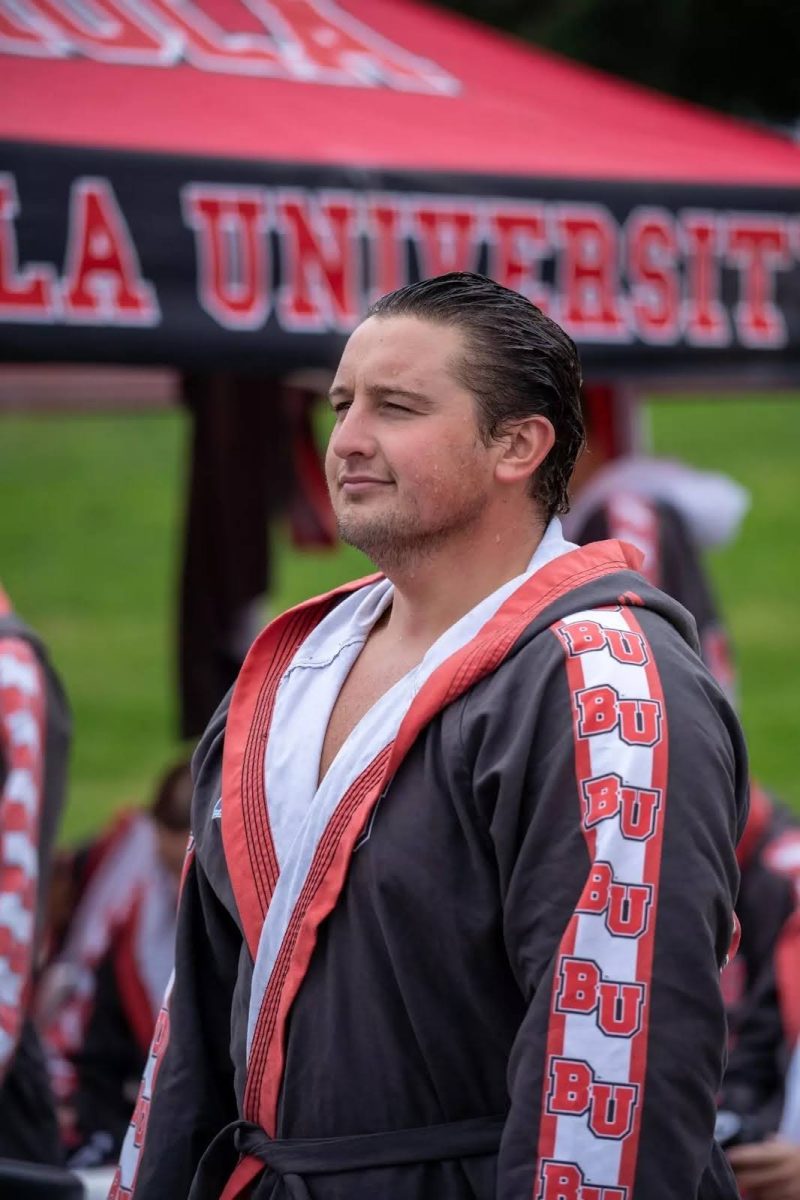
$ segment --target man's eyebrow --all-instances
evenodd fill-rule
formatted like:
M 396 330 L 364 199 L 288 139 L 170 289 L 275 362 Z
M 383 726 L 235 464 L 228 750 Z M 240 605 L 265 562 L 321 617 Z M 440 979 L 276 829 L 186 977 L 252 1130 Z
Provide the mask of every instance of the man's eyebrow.
M 388 385 L 376 385 L 369 388 L 368 390 L 371 395 L 379 399 L 388 396 L 395 396 L 402 397 L 429 407 L 432 403 L 432 399 L 428 395 L 409 389 Z
M 432 407 L 433 401 L 430 396 L 413 390 L 390 385 L 370 385 L 366 390 L 372 399 L 381 399 L 391 396 L 405 398 L 424 407 Z M 340 397 L 350 397 L 354 393 L 344 385 L 340 384 L 332 386 L 328 393 L 330 402 Z

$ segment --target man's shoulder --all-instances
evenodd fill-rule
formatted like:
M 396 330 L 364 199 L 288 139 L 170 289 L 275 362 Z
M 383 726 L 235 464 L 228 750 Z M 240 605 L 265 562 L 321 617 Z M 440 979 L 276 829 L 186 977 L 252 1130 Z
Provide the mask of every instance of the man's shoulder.
M 675 619 L 675 603 L 663 595 L 664 603 L 652 607 L 646 602 L 654 590 L 647 585 L 641 589 L 644 595 L 634 592 L 616 598 L 623 603 L 580 601 L 560 606 L 558 611 L 544 614 L 544 620 L 532 621 L 494 673 L 495 683 L 489 678 L 485 682 L 490 689 L 523 686 L 529 691 L 542 694 L 553 687 L 561 687 L 568 676 L 575 678 L 578 667 L 581 675 L 614 674 L 616 666 L 653 665 L 659 672 L 685 674 L 704 679 L 711 678 L 698 657 L 684 619 Z

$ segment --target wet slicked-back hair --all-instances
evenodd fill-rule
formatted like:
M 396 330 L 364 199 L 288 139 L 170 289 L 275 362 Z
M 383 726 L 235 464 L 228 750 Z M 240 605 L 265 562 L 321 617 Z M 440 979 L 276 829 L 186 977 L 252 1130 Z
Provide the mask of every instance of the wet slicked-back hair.
M 454 272 L 415 283 L 387 294 L 370 307 L 368 317 L 410 316 L 461 329 L 467 350 L 453 368 L 460 382 L 476 397 L 480 434 L 487 443 L 503 434 L 513 422 L 541 414 L 553 424 L 556 443 L 532 477 L 531 492 L 547 518 L 569 509 L 568 486 L 575 462 L 585 440 L 580 400 L 581 370 L 576 345 L 563 329 L 523 296 L 479 274 Z

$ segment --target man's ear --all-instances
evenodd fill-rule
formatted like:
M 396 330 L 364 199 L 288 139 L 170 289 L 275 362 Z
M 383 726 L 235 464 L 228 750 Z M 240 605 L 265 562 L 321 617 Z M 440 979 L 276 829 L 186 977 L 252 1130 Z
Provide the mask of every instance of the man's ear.
M 541 415 L 535 415 L 512 423 L 499 440 L 502 447 L 502 452 L 495 465 L 495 477 L 500 483 L 513 484 L 527 481 L 539 467 L 555 443 L 555 434 L 553 426 L 549 419 Z

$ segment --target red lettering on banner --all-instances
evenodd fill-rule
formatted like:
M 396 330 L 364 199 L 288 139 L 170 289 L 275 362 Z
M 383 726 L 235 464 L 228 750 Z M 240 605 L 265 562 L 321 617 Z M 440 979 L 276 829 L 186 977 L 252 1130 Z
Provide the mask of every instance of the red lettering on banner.
M 50 56 L 77 54 L 102 61 L 166 66 L 184 59 L 200 69 L 294 78 L 298 80 L 369 86 L 387 86 L 403 91 L 450 93 L 458 89 L 457 81 L 439 66 L 392 43 L 330 0 L 229 0 L 213 19 L 202 4 L 191 0 L 148 0 L 146 5 L 120 0 L 83 0 L 79 6 L 60 0 L 27 0 L 12 13 L 0 13 L 0 50 Z
M 584 805 L 584 825 L 590 829 L 603 820 L 620 816 L 620 831 L 625 838 L 632 840 L 647 840 L 655 833 L 656 818 L 661 806 L 662 796 L 660 790 L 634 787 L 624 785 L 619 775 L 612 773 L 583 781 L 582 790 Z
M 661 705 L 659 701 L 648 699 L 621 699 L 615 689 L 608 684 L 577 691 L 575 696 L 579 711 L 578 734 L 582 738 L 610 732 L 618 726 L 621 739 L 631 745 L 654 746 L 661 738 Z
M 47 21 L 30 4 L 26 7 L 18 6 L 0 5 L 0 53 L 9 53 L 35 57 L 64 57 L 68 52 L 68 47 L 57 28 Z
M 452 91 L 456 82 L 438 67 L 402 49 L 379 35 L 367 25 L 328 0 L 271 0 L 268 4 L 255 0 L 253 7 L 278 39 L 292 43 L 287 58 L 300 77 L 348 83 L 384 84 L 400 90 L 415 90 Z
M 198 263 L 198 292 L 201 306 L 218 324 L 231 329 L 254 329 L 263 325 L 269 314 L 269 273 L 266 199 L 261 189 L 195 183 L 182 189 L 182 205 L 185 223 L 195 231 Z
M 167 0 L 149 0 L 149 4 L 158 14 L 164 25 L 166 38 L 175 49 L 175 58 L 184 58 L 192 65 L 203 70 L 274 76 L 283 76 L 290 73 L 280 47 L 264 29 L 261 21 L 254 20 L 254 14 L 235 0 L 228 0 L 227 13 L 237 12 L 238 19 L 232 27 L 224 28 L 199 5 L 190 0 L 183 0 L 177 5 Z
M 588 1113 L 588 1127 L 598 1139 L 621 1140 L 628 1136 L 632 1128 L 639 1090 L 637 1085 L 597 1080 L 591 1066 L 584 1061 L 562 1058 L 551 1058 L 549 1063 L 550 1083 L 546 1104 L 548 1112 L 563 1115 L 580 1116 Z
M 48 264 L 31 264 L 21 269 L 18 264 L 18 256 L 14 222 L 20 210 L 14 175 L 0 172 L 0 319 L 7 321 L 45 321 L 52 320 L 56 304 L 55 269 Z
M 579 622 L 564 623 L 556 627 L 555 632 L 564 645 L 569 656 L 573 657 L 589 651 L 607 649 L 615 660 L 626 665 L 645 666 L 649 660 L 645 642 L 641 635 L 625 630 L 602 626 L 597 622 L 588 620 Z
M 739 338 L 745 345 L 757 347 L 785 346 L 787 339 L 786 325 L 782 313 L 774 301 L 775 271 L 787 269 L 791 264 L 788 228 L 783 218 L 745 214 L 733 214 L 727 220 L 727 253 L 729 261 L 738 267 L 740 275 L 740 298 L 733 311 Z
M 78 53 L 95 60 L 114 63 L 136 63 L 140 65 L 159 65 L 169 62 L 174 56 L 169 40 L 153 15 L 143 6 L 128 6 L 113 0 L 82 0 L 80 6 L 67 4 L 60 0 L 28 0 L 53 28 L 57 29 L 72 53 Z
M 630 336 L 623 313 L 620 286 L 618 227 L 611 213 L 600 205 L 576 204 L 554 206 L 554 224 L 561 251 L 559 259 L 559 301 L 556 317 L 573 336 L 590 340 L 617 342 L 629 340 Z
M 680 286 L 678 270 L 679 242 L 673 216 L 665 210 L 654 208 L 636 208 L 626 223 L 627 263 L 630 291 L 630 310 L 637 333 L 647 343 L 670 344 L 676 342 L 680 335 Z
M 593 864 L 576 910 L 581 913 L 604 916 L 606 928 L 613 936 L 637 939 L 647 930 L 652 899 L 652 889 L 649 885 L 620 882 L 614 879 L 612 867 L 608 862 L 598 861 Z
M 596 1021 L 603 1033 L 613 1037 L 632 1038 L 641 1028 L 641 1016 L 645 998 L 645 988 L 643 984 L 621 982 L 604 978 L 600 969 L 594 961 L 574 958 L 563 958 L 559 964 L 559 983 L 555 1004 L 557 1011 L 585 1015 L 596 1014 Z
M 478 249 L 478 213 L 475 207 L 467 202 L 426 200 L 415 202 L 408 207 L 410 222 L 415 235 L 419 259 L 419 273 L 421 278 L 430 278 L 453 271 L 474 271 L 477 265 Z
M 577 1164 L 548 1160 L 541 1163 L 539 1187 L 536 1200 L 626 1200 L 629 1191 L 626 1187 L 608 1186 L 587 1183 L 583 1174 Z
M 358 214 L 353 193 L 320 193 L 318 198 L 299 192 L 280 190 L 276 204 L 283 256 L 283 280 L 279 297 L 281 321 L 285 328 L 300 331 L 352 330 L 360 315 L 358 288 L 359 261 L 356 235 Z
M 72 188 L 67 262 L 62 286 L 65 312 L 71 321 L 102 324 L 153 325 L 159 321 L 160 313 L 154 289 L 142 276 L 134 244 L 109 182 L 101 178 L 82 178 Z
M 722 249 L 721 221 L 717 214 L 688 209 L 681 214 L 682 236 L 687 258 L 686 269 L 686 295 L 682 304 L 682 323 L 687 341 L 696 345 L 722 346 L 731 342 L 730 324 L 720 297 L 720 257 Z
M 551 299 L 550 291 L 539 278 L 542 260 L 550 251 L 544 205 L 531 203 L 517 206 L 509 204 L 492 208 L 489 217 L 490 238 L 489 247 L 489 273 L 498 283 L 520 293 L 545 312 L 549 310 Z
M 399 199 L 391 196 L 374 195 L 368 198 L 364 216 L 369 245 L 370 267 L 370 279 L 369 296 L 370 302 L 403 286 L 408 282 L 404 256 L 403 235 L 403 213 L 399 206 Z

